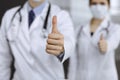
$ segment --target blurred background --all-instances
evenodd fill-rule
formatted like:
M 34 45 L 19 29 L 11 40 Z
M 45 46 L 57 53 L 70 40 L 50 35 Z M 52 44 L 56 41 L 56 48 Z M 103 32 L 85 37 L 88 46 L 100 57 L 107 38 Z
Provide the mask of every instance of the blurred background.
M 78 25 L 86 24 L 89 20 L 91 17 L 91 15 L 88 4 L 89 0 L 49 0 L 51 3 L 59 5 L 61 8 L 67 10 L 70 14 L 73 20 L 75 27 L 80 26 Z M 0 21 L 1 23 L 1 19 L 6 10 L 10 8 L 24 3 L 26 0 L 1 0 L 0 5 Z M 111 0 L 111 13 L 110 17 L 111 15 L 111 20 L 116 23 L 120 24 L 120 0 Z M 120 78 L 120 46 L 116 51 L 116 63 L 119 75 Z

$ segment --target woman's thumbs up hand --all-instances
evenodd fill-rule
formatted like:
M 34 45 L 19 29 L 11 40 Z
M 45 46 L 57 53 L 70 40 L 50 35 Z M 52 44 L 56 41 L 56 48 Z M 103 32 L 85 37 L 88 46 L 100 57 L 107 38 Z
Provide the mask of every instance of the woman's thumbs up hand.
M 104 39 L 103 34 L 101 34 L 98 46 L 99 46 L 99 49 L 102 53 L 106 53 L 107 51 L 107 41 Z

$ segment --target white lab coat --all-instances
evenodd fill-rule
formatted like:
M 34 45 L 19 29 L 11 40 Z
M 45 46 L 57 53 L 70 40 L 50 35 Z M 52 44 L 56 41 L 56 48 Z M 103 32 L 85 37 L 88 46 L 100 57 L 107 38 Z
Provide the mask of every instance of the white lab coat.
M 97 30 L 91 38 L 90 31 L 90 24 L 88 24 L 84 26 L 79 27 L 76 29 L 76 33 L 77 37 L 76 36 L 77 41 L 76 46 L 77 44 L 75 53 L 71 56 L 70 60 L 71 60 L 70 64 L 69 75 L 69 79 L 72 80 L 118 80 L 117 71 L 116 72 L 115 55 L 115 50 L 118 46 L 120 41 L 120 26 L 111 22 L 107 17 L 101 24 Z M 108 49 L 106 53 L 104 54 L 101 53 L 98 47 L 98 43 L 100 39 L 100 36 L 102 33 L 104 37 L 107 41 L 108 45 Z
M 51 6 L 51 12 L 47 28 L 47 36 L 50 32 L 51 34 L 52 24 L 52 18 L 55 14 L 57 16 L 58 22 L 58 29 L 64 36 L 64 42 L 65 54 L 63 59 L 61 63 L 58 58 L 56 56 L 46 53 L 46 42 L 47 38 L 43 38 L 43 31 L 42 33 L 44 19 L 45 19 L 47 11 L 48 11 L 48 6 L 49 4 L 47 3 L 41 14 L 37 16 L 35 20 L 32 24 L 29 30 L 28 25 L 28 1 L 23 7 L 21 11 L 22 17 L 22 21 L 20 24 L 19 19 L 20 17 L 18 13 L 17 14 L 11 24 L 11 19 L 19 7 L 14 8 L 7 11 L 4 16 L 2 22 L 0 32 L 0 80 L 10 80 L 10 67 L 11 63 L 13 60 L 12 56 L 14 57 L 15 63 L 14 65 L 16 70 L 15 71 L 14 76 L 12 80 L 64 80 L 64 73 L 62 63 L 69 57 L 72 52 L 73 48 L 74 50 L 75 43 L 74 34 L 73 25 L 69 15 L 66 11 L 60 9 L 58 6 L 54 5 Z

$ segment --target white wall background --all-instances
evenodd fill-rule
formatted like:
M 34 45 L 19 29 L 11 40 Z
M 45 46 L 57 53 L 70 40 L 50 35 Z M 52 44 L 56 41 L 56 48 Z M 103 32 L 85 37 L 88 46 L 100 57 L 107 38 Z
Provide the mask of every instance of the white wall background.
M 89 10 L 89 5 L 88 7 L 89 0 L 48 0 L 51 2 L 60 6 L 60 7 L 69 11 L 72 17 L 74 22 L 76 25 L 83 24 L 88 21 L 91 17 L 91 14 Z M 116 16 L 120 16 L 120 0 L 111 0 L 111 16 L 115 19 L 112 21 L 119 22 L 119 20 L 115 18 L 119 18 Z
M 87 21 L 89 21 L 87 20 L 91 17 L 90 12 L 88 6 L 88 0 L 48 0 L 51 2 L 58 5 L 62 8 L 65 9 L 70 12 L 71 15 L 75 25 L 77 26 L 78 25 L 85 23 Z
M 71 0 L 49 0 L 51 3 L 59 5 L 60 7 L 69 11 L 70 11 L 70 4 Z
M 89 22 L 87 21 L 91 18 L 91 14 L 89 9 L 89 5 L 88 4 L 89 0 L 71 0 L 71 6 L 70 6 L 72 17 L 76 26 L 82 24 L 87 23 L 85 22 Z

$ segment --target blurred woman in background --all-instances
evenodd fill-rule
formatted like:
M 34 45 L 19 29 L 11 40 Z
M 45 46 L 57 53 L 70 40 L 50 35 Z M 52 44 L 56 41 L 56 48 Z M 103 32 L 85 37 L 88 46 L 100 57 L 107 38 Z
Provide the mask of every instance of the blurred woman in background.
M 117 25 L 110 21 L 109 15 L 110 7 L 110 0 L 90 0 L 89 5 L 91 11 L 93 15 L 93 17 L 88 25 L 81 26 L 76 29 L 76 37 L 77 41 L 76 46 L 76 53 L 72 56 L 70 60 L 70 64 L 69 79 L 72 80 L 118 80 L 117 72 L 115 64 L 115 55 L 114 57 L 115 50 L 118 46 L 120 41 L 120 26 Z

